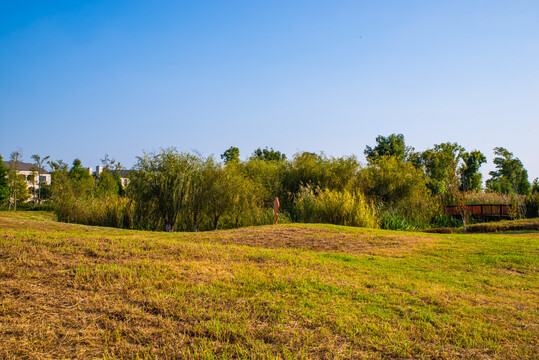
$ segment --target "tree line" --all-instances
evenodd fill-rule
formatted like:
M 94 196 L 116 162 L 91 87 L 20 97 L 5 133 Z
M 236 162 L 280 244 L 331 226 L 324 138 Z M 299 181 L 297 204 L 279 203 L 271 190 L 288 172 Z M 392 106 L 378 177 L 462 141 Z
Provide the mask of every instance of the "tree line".
M 456 143 L 443 143 L 419 153 L 406 144 L 403 134 L 376 137 L 376 145 L 364 148 L 367 164 L 361 165 L 356 156 L 331 157 L 321 153 L 301 152 L 288 159 L 285 154 L 271 148 L 257 149 L 246 160 L 241 160 L 239 148 L 231 147 L 222 154 L 220 161 L 211 156 L 205 157 L 197 153 L 180 152 L 173 147 L 139 156 L 129 176 L 129 184 L 124 188 L 120 180 L 121 165 L 107 157 L 103 160 L 104 170 L 95 180 L 76 158 L 71 167 L 62 161 L 48 161 L 52 176 L 51 197 L 50 202 L 61 221 L 149 230 L 180 231 L 212 230 L 272 223 L 272 203 L 276 196 L 281 200 L 281 222 L 322 222 L 355 226 L 378 227 L 393 229 L 409 229 L 445 225 L 453 220 L 443 216 L 443 207 L 477 199 L 486 194 L 499 197 L 495 201 L 518 201 L 522 210 L 514 216 L 537 216 L 539 185 L 537 179 L 530 185 L 523 163 L 505 148 L 494 148 L 496 170 L 491 172 L 483 190 L 480 168 L 487 158 L 478 150 L 468 151 Z

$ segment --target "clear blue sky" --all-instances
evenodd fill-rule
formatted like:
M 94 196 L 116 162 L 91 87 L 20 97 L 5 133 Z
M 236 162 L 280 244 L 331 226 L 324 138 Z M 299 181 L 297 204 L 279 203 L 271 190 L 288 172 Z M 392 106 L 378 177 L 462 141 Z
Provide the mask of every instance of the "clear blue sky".
M 291 155 L 306 150 L 337 156 L 355 154 L 361 159 L 366 145 L 373 145 L 376 136 L 403 133 L 408 144 L 420 151 L 446 141 L 457 142 L 469 150 L 483 150 L 490 163 L 482 171 L 492 170 L 493 148 L 502 145 L 519 157 L 529 171 L 530 181 L 539 175 L 539 0 L 388 1 L 124 1 L 0 1 L 0 152 L 5 158 L 19 147 L 28 162 L 34 152 L 71 163 L 78 156 L 86 166 L 96 166 L 106 153 L 130 168 L 138 154 L 171 146 L 187 151 L 196 149 L 206 155 L 219 155 L 231 145 L 239 147 L 243 159 L 258 147 L 269 146 Z

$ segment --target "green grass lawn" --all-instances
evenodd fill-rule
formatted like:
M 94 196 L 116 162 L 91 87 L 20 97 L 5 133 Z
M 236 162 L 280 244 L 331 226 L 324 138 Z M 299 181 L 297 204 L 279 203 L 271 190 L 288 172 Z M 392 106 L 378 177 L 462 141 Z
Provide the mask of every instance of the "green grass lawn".
M 46 213 L 0 213 L 0 358 L 33 358 L 48 359 L 71 358 L 135 358 L 258 359 L 283 358 L 328 359 L 395 358 L 532 359 L 539 353 L 539 233 L 483 234 L 435 234 L 387 231 L 324 225 L 293 224 L 201 233 L 164 233 L 133 231 L 57 223 Z

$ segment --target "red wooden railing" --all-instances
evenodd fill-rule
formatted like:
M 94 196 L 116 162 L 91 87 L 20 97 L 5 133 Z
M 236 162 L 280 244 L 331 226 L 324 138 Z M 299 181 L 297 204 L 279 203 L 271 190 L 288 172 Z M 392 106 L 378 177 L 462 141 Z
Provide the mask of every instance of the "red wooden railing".
M 509 206 L 500 204 L 493 205 L 489 204 L 482 204 L 480 205 L 466 205 L 466 211 L 469 215 L 486 216 L 509 216 Z M 444 210 L 444 214 L 453 215 L 461 215 L 463 210 L 462 207 L 456 206 L 445 206 Z

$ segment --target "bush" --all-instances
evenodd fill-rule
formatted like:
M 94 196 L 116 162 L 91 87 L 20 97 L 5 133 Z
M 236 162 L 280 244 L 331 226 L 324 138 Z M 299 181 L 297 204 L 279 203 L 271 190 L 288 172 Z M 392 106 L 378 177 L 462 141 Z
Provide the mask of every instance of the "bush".
M 133 228 L 133 212 L 132 203 L 126 198 L 118 196 L 109 196 L 102 198 L 94 198 L 92 197 L 79 199 L 71 198 L 64 198 L 55 202 L 54 210 L 59 221 L 77 223 L 87 225 L 110 226 L 110 227 L 129 228 Z
M 436 215 L 433 220 L 433 224 L 431 224 L 435 227 L 444 228 L 457 228 L 462 226 L 463 224 L 461 219 L 457 217 L 450 215 L 442 214 L 444 215 Z
M 494 205 L 503 204 L 508 205 L 516 200 L 520 202 L 524 200 L 525 196 L 521 195 L 513 194 L 502 194 L 491 192 L 487 192 L 471 191 L 463 194 L 464 200 L 465 205 Z M 448 203 L 448 205 L 458 205 L 455 203 Z
M 339 225 L 378 228 L 378 221 L 371 206 L 360 192 L 340 191 L 325 190 L 321 191 L 314 191 L 309 187 L 303 187 L 298 195 L 294 205 L 296 215 L 301 222 L 316 223 L 327 223 Z
M 395 220 L 387 220 L 387 226 L 399 224 L 399 219 L 410 227 L 428 227 L 434 215 L 441 213 L 441 208 L 439 203 L 431 194 L 426 185 L 425 175 L 411 164 L 404 162 L 394 157 L 382 156 L 367 167 L 359 172 L 356 182 L 356 188 L 360 189 L 372 202 L 377 204 L 377 212 L 380 219 L 391 218 Z
M 539 217 L 539 192 L 535 192 L 526 197 L 525 203 L 526 205 L 526 217 L 528 218 L 532 218 Z
M 381 229 L 392 230 L 416 230 L 417 228 L 409 223 L 403 218 L 397 214 L 387 214 L 382 218 L 381 225 Z

